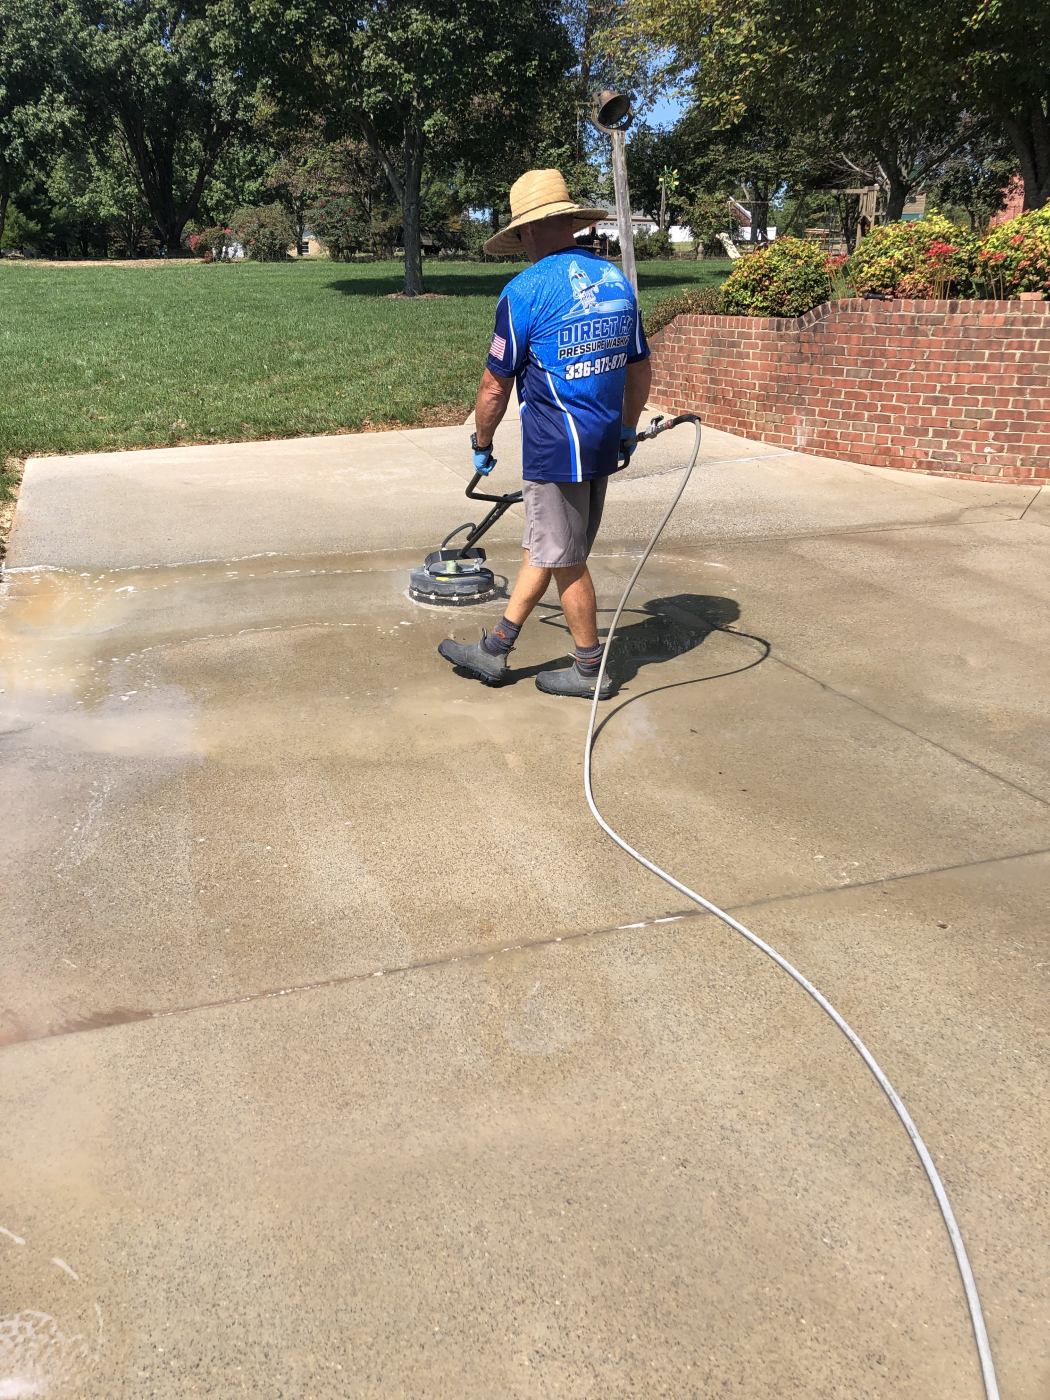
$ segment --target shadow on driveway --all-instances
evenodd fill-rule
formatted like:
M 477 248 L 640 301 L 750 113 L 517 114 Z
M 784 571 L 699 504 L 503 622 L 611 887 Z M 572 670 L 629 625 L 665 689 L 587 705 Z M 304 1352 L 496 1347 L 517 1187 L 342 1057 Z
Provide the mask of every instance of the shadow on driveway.
M 619 625 L 607 671 L 614 684 L 614 694 L 627 682 L 635 679 L 644 668 L 666 662 L 698 648 L 712 632 L 732 630 L 732 634 L 758 643 L 760 654 L 745 664 L 714 676 L 701 676 L 641 692 L 649 696 L 657 689 L 669 689 L 747 670 L 761 663 L 770 653 L 770 644 L 761 638 L 732 627 L 741 614 L 736 600 L 719 596 L 682 593 L 653 599 L 637 607 L 626 609 Z M 510 686 L 535 677 L 540 672 L 570 661 L 571 649 L 538 664 L 511 669 L 502 686 Z M 540 622 L 561 632 L 571 641 L 561 608 L 548 606 L 539 618 Z M 613 609 L 599 609 L 599 617 L 611 621 Z M 456 667 L 456 673 L 469 678 L 469 674 Z M 626 704 L 643 696 L 630 697 Z

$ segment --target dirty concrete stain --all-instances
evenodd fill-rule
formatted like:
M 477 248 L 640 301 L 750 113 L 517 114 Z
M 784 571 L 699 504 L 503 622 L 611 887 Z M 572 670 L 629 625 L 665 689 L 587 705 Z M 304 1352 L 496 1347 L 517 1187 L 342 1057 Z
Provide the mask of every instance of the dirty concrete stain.
M 533 675 L 565 654 L 568 638 L 557 608 L 544 604 L 514 653 L 514 682 L 496 691 L 459 678 L 434 652 L 443 635 L 475 636 L 500 607 L 405 612 L 404 586 L 414 555 L 279 557 L 122 571 L 12 574 L 0 612 L 4 777 L 11 804 L 27 815 L 8 841 L 13 906 L 3 1032 L 12 1040 L 108 1024 L 440 959 L 494 943 L 491 868 L 516 892 L 495 919 L 506 947 L 573 931 L 582 905 L 596 928 L 661 914 L 660 896 L 587 823 L 579 791 L 584 708 L 537 697 Z M 807 846 L 859 881 L 913 861 L 875 811 L 840 831 L 828 817 L 808 753 L 853 749 L 852 734 L 798 682 L 788 714 L 799 745 L 767 741 L 742 712 L 766 694 L 759 643 L 731 632 L 748 619 L 698 552 L 657 562 L 626 617 L 614 664 L 622 690 L 606 711 L 597 749 L 597 784 L 614 817 L 666 864 L 702 869 L 724 902 L 819 887 Z M 1005 810 L 990 791 L 969 837 L 980 852 L 1012 841 Z M 632 564 L 626 554 L 595 561 L 604 619 Z M 887 790 L 899 759 L 879 741 L 864 781 Z M 760 830 L 759 856 L 743 868 L 734 851 Z M 756 744 L 764 755 L 758 784 L 745 778 Z

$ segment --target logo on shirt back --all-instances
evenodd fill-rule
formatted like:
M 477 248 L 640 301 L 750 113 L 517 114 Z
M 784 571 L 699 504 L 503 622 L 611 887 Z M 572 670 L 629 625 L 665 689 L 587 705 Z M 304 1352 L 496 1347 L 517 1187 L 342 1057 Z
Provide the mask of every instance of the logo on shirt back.
M 581 314 L 606 314 L 630 309 L 632 302 L 625 296 L 601 296 L 601 289 L 607 286 L 621 293 L 627 293 L 627 285 L 623 276 L 614 266 L 608 266 L 596 280 L 592 280 L 574 259 L 569 265 L 568 278 L 576 304 L 563 319 L 568 320 Z

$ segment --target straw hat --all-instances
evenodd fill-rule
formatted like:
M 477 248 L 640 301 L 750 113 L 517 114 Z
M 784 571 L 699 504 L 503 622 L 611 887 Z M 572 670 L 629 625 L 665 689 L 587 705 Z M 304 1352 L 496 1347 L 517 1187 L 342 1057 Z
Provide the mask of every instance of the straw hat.
M 484 243 L 484 251 L 491 255 L 504 255 L 522 251 L 519 229 L 526 224 L 563 215 L 572 215 L 575 230 L 579 230 L 608 217 L 606 209 L 579 206 L 571 199 L 563 175 L 556 169 L 526 171 L 510 188 L 511 220 L 508 225 Z

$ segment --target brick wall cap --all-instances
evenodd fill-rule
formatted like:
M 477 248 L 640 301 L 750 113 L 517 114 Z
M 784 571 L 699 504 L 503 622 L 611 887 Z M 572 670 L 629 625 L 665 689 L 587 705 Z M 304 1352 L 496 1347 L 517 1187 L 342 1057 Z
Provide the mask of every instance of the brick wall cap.
M 1050 318 L 1050 301 L 935 299 L 916 299 L 868 300 L 858 297 L 846 297 L 833 302 L 826 302 L 797 317 L 764 317 L 683 313 L 652 334 L 652 340 L 658 341 L 674 329 L 685 331 L 748 329 L 754 332 L 771 331 L 781 334 L 797 333 L 829 318 L 855 318 L 883 325 L 901 324 L 901 317 L 910 316 L 950 317 L 965 316 L 987 319 L 1001 315 L 1022 316 L 1037 322 Z

